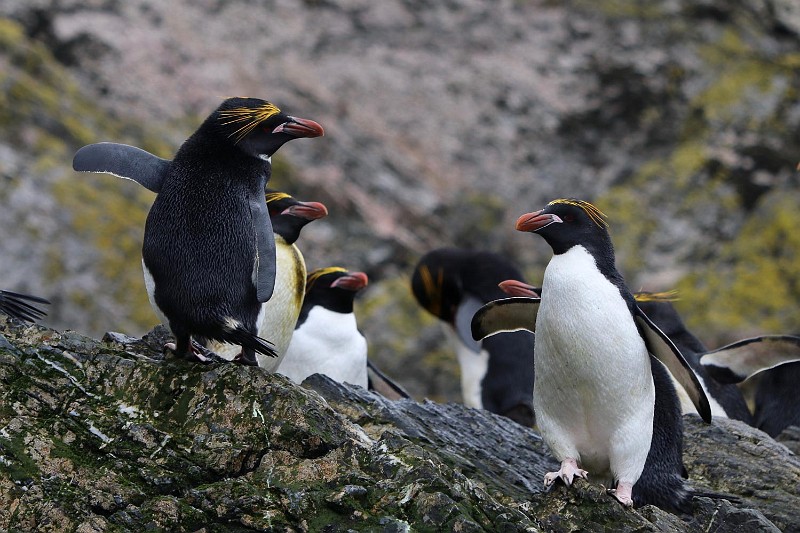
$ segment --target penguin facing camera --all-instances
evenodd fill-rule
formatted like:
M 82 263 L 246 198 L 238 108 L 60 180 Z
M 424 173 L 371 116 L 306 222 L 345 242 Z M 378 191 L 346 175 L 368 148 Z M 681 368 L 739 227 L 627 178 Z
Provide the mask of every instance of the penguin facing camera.
M 534 403 L 537 425 L 547 445 L 560 464 L 560 470 L 545 474 L 544 485 L 549 488 L 558 478 L 569 486 L 575 477 L 592 476 L 606 484 L 619 502 L 626 506 L 652 504 L 671 510 L 687 511 L 692 495 L 684 485 L 682 457 L 682 420 L 680 407 L 670 374 L 687 390 L 703 420 L 711 421 L 709 402 L 696 376 L 674 344 L 641 311 L 616 268 L 614 252 L 605 216 L 589 202 L 573 199 L 557 199 L 542 210 L 520 216 L 516 229 L 541 235 L 554 252 L 546 268 L 539 298 L 512 297 L 487 304 L 472 318 L 473 337 L 481 338 L 497 332 L 523 329 L 536 332 Z
M 283 144 L 294 139 L 324 135 L 322 127 L 314 121 L 289 116 L 266 100 L 236 97 L 225 100 L 181 146 L 171 161 L 158 158 L 139 148 L 113 143 L 101 143 L 85 146 L 74 155 L 73 168 L 78 171 L 108 173 L 133 180 L 158 193 L 146 221 L 142 251 L 145 283 L 150 301 L 160 319 L 168 325 L 177 341 L 169 345 L 177 354 L 190 360 L 205 362 L 209 359 L 192 341 L 192 337 L 236 344 L 243 348 L 235 361 L 248 365 L 256 365 L 255 352 L 272 357 L 276 355 L 273 344 L 258 336 L 258 317 L 262 304 L 271 298 L 275 281 L 275 244 L 264 193 L 271 171 L 271 157 Z
M 367 341 L 358 329 L 355 315 L 353 311 L 355 295 L 369 284 L 367 275 L 362 272 L 352 272 L 340 267 L 328 267 L 315 270 L 308 274 L 304 299 L 296 326 L 284 358 L 276 371 L 288 377 L 296 383 L 300 383 L 309 376 L 316 373 L 324 374 L 337 381 L 368 388 L 367 353 Z
M 503 297 L 503 293 L 497 286 L 498 282 L 511 277 L 521 279 L 521 272 L 503 256 L 491 252 L 452 248 L 442 248 L 427 252 L 415 266 L 411 281 L 412 292 L 421 306 L 449 326 L 446 330 L 451 338 L 460 367 L 462 397 L 465 405 L 490 411 L 507 417 L 527 427 L 532 427 L 535 423 L 532 401 L 534 378 L 533 352 L 534 336 L 524 331 L 503 334 L 476 341 L 471 337 L 470 322 L 475 312 L 484 304 Z

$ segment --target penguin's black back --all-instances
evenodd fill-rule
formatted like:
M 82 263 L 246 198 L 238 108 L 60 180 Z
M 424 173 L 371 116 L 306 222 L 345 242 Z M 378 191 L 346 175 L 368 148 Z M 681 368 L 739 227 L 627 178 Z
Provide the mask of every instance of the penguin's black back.
M 800 362 L 793 362 L 784 364 L 772 369 L 764 371 L 756 390 L 755 399 L 754 425 L 771 436 L 776 437 L 786 428 L 792 425 L 800 426 Z
M 683 423 L 679 399 L 666 367 L 651 355 L 650 360 L 655 389 L 655 404 L 652 441 L 641 477 L 633 487 L 632 496 L 634 503 L 637 507 L 644 505 L 651 504 L 663 509 L 687 513 L 691 511 L 691 493 L 684 487 L 685 469 L 682 461 L 683 441 Z
M 203 332 L 208 338 L 216 338 L 221 317 L 233 317 L 246 325 L 255 323 L 260 308 L 253 279 L 256 239 L 248 199 L 263 194 L 270 167 L 265 161 L 243 154 L 231 142 L 219 142 L 217 137 L 202 127 L 182 144 L 171 165 L 161 192 L 156 198 L 146 222 L 143 249 L 143 258 L 156 283 L 155 298 L 157 304 L 170 321 L 170 326 L 176 335 L 185 332 Z

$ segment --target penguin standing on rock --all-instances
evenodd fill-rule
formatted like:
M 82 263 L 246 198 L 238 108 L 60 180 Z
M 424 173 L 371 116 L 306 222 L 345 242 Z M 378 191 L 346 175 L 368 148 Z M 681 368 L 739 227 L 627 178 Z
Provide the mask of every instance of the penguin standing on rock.
M 147 217 L 142 250 L 145 281 L 151 303 L 159 316 L 168 324 L 176 339 L 175 351 L 180 356 L 204 362 L 208 359 L 192 341 L 192 336 L 239 345 L 243 348 L 236 360 L 242 364 L 256 365 L 255 352 L 274 357 L 275 351 L 271 343 L 257 335 L 260 306 L 272 296 L 275 279 L 275 245 L 264 194 L 271 171 L 271 157 L 284 143 L 297 138 L 322 136 L 324 130 L 316 122 L 286 115 L 271 103 L 257 98 L 227 98 L 181 146 L 172 161 L 163 160 L 138 148 L 112 143 L 102 143 L 86 146 L 76 153 L 72 166 L 77 171 L 106 172 L 134 180 L 158 194 Z
M 494 336 L 477 343 L 471 336 L 470 323 L 475 312 L 484 304 L 505 296 L 496 284 L 511 277 L 521 279 L 521 272 L 505 258 L 495 253 L 453 248 L 440 248 L 425 254 L 415 267 L 411 282 L 412 291 L 419 304 L 429 312 L 450 326 L 461 373 L 461 385 L 463 400 L 466 406 L 484 409 L 507 417 L 527 427 L 533 426 L 535 420 L 532 403 L 534 378 L 533 349 L 535 336 L 523 331 Z
M 276 246 L 276 261 L 275 290 L 270 300 L 262 304 L 262 308 L 258 318 L 258 334 L 263 337 L 269 337 L 274 345 L 277 357 L 268 357 L 256 353 L 258 365 L 271 372 L 277 368 L 286 352 L 298 318 L 305 293 L 306 275 L 306 267 L 303 255 L 295 243 L 299 238 L 301 230 L 309 223 L 324 217 L 328 214 L 327 208 L 319 202 L 302 202 L 286 193 L 268 190 L 266 194 L 266 201 Z M 233 359 L 239 351 L 234 345 L 211 341 L 205 346 L 225 359 Z
M 44 317 L 48 313 L 32 304 L 49 304 L 49 300 L 35 296 L 8 291 L 0 290 L 0 312 L 19 320 L 33 322 Z
M 277 371 L 298 383 L 314 373 L 324 374 L 339 382 L 344 382 L 368 388 L 367 358 L 367 341 L 358 329 L 353 309 L 354 298 L 368 283 L 368 276 L 362 272 L 352 272 L 340 267 L 328 267 L 315 270 L 308 275 L 305 296 L 298 321 L 286 354 Z
M 551 247 L 554 254 L 544 273 L 540 298 L 511 298 L 487 304 L 473 317 L 473 335 L 478 338 L 500 331 L 523 329 L 536 330 L 534 404 L 538 428 L 549 448 L 561 465 L 559 471 L 547 473 L 543 481 L 548 488 L 559 478 L 570 486 L 575 476 L 586 477 L 589 473 L 608 484 L 617 500 L 626 506 L 652 504 L 669 509 L 686 510 L 691 496 L 683 484 L 682 445 L 682 420 L 678 399 L 667 371 L 687 390 L 703 420 L 711 421 L 709 403 L 693 371 L 674 345 L 659 331 L 639 308 L 615 266 L 614 252 L 605 217 L 595 206 L 581 200 L 563 199 L 551 201 L 545 209 L 519 217 L 517 230 L 539 233 Z

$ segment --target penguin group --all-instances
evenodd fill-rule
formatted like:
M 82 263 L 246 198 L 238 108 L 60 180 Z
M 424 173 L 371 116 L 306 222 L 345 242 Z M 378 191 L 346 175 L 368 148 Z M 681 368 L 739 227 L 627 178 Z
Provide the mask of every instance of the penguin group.
M 445 247 L 422 254 L 410 277 L 411 293 L 422 308 L 442 322 L 451 337 L 460 370 L 463 401 L 469 407 L 485 409 L 538 431 L 560 466 L 541 480 L 546 488 L 583 477 L 602 482 L 624 507 L 651 504 L 677 512 L 689 512 L 694 492 L 686 486 L 683 462 L 683 414 L 697 415 L 709 424 L 713 417 L 730 417 L 780 432 L 772 412 L 790 404 L 798 414 L 797 395 L 786 392 L 800 380 L 800 367 L 785 367 L 800 359 L 800 338 L 792 336 L 759 337 L 710 352 L 684 325 L 667 299 L 630 291 L 617 267 L 606 215 L 589 201 L 563 197 L 518 218 L 515 229 L 540 236 L 553 252 L 538 288 L 526 283 L 521 269 L 496 252 Z M 107 173 L 136 182 L 157 194 L 144 226 L 142 264 L 146 290 L 154 311 L 176 339 L 164 347 L 186 361 L 204 364 L 223 360 L 281 374 L 298 383 L 319 372 L 340 382 L 375 390 L 393 399 L 410 398 L 403 388 L 381 373 L 368 359 L 368 343 L 354 319 L 355 297 L 368 286 L 368 274 L 339 266 L 324 266 L 308 271 L 297 241 L 304 226 L 329 214 L 324 204 L 297 200 L 286 192 L 269 189 L 272 157 L 282 145 L 294 139 L 321 137 L 325 132 L 318 122 L 289 115 L 264 99 L 226 98 L 167 161 L 134 146 L 108 142 L 86 145 L 73 156 L 75 171 Z M 0 291 L 0 311 L 23 320 L 35 320 L 44 314 L 33 304 L 48 303 L 36 297 Z M 754 417 L 737 383 L 754 380 L 756 412 Z M 773 390 L 785 390 L 776 401 Z
M 355 325 L 353 298 L 367 283 L 367 275 L 338 267 L 319 269 L 307 275 L 304 257 L 296 243 L 304 226 L 329 214 L 321 202 L 306 202 L 267 187 L 271 174 L 271 158 L 282 145 L 294 139 L 321 137 L 325 131 L 317 122 L 285 114 L 272 103 L 262 99 L 237 97 L 224 100 L 180 147 L 171 162 L 136 147 L 110 142 L 93 143 L 78 150 L 73 159 L 74 171 L 106 173 L 134 181 L 157 194 L 146 220 L 141 261 L 149 300 L 157 315 L 170 329 L 176 341 L 165 346 L 181 358 L 205 364 L 220 359 L 281 373 L 299 382 L 313 373 L 326 373 L 331 378 L 366 387 L 371 385 L 367 375 L 379 376 L 397 399 L 408 395 L 367 361 L 366 341 Z M 337 353 L 335 362 L 321 356 L 327 353 Z

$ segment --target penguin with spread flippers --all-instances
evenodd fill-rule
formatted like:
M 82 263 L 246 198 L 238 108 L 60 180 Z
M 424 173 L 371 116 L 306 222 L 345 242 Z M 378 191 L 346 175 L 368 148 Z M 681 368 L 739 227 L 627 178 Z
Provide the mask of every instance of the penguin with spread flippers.
M 72 166 L 77 171 L 104 172 L 131 179 L 158 193 L 147 218 L 142 249 L 145 282 L 151 302 L 160 318 L 168 324 L 176 339 L 175 351 L 181 356 L 202 361 L 207 359 L 192 341 L 192 337 L 226 342 L 243 347 L 236 361 L 256 366 L 255 352 L 274 357 L 275 351 L 271 343 L 257 335 L 260 306 L 272 296 L 275 279 L 275 245 L 264 194 L 271 171 L 271 157 L 284 143 L 297 138 L 321 136 L 324 130 L 316 122 L 286 115 L 271 103 L 258 98 L 227 98 L 181 146 L 172 161 L 163 160 L 138 148 L 112 143 L 101 143 L 84 147 L 76 153 Z
M 296 243 L 303 228 L 309 223 L 327 216 L 328 210 L 322 203 L 299 201 L 287 193 L 270 190 L 265 195 L 276 246 L 275 281 L 275 288 L 271 299 L 264 303 L 258 317 L 258 334 L 273 343 L 277 357 L 269 357 L 258 354 L 256 356 L 259 366 L 273 372 L 279 365 L 287 349 L 299 315 L 304 296 L 307 272 L 304 257 Z M 205 346 L 225 359 L 233 359 L 238 353 L 236 346 L 215 341 L 209 341 Z
M 49 304 L 49 301 L 40 297 L 8 291 L 0 290 L 0 312 L 18 320 L 33 322 L 46 316 L 46 312 L 33 304 Z
M 340 267 L 328 267 L 312 271 L 307 278 L 305 296 L 295 330 L 286 353 L 276 371 L 299 383 L 314 373 L 324 374 L 339 382 L 344 382 L 368 388 L 367 354 L 367 341 L 358 329 L 354 309 L 354 300 L 357 293 L 368 285 L 368 276 L 362 272 L 352 272 Z
M 695 372 L 709 400 L 712 416 L 736 419 L 751 424 L 752 418 L 741 392 L 735 385 L 721 383 L 714 379 L 700 361 L 700 356 L 707 350 L 701 341 L 687 329 L 671 302 L 676 297 L 674 292 L 661 293 L 645 292 L 638 292 L 633 294 L 637 305 L 645 314 L 676 346 Z M 518 280 L 507 280 L 499 284 L 508 296 L 538 297 L 541 290 Z M 697 413 L 695 407 L 680 385 L 676 382 L 676 391 L 680 400 L 683 414 Z
M 536 331 L 534 403 L 538 428 L 549 448 L 562 465 L 558 471 L 545 474 L 545 486 L 550 487 L 558 478 L 570 485 L 575 476 L 586 477 L 589 473 L 613 487 L 614 496 L 625 506 L 649 504 L 686 511 L 692 494 L 684 487 L 682 458 L 682 421 L 679 402 L 668 372 L 685 388 L 704 421 L 712 419 L 708 400 L 692 369 L 674 345 L 639 308 L 615 266 L 614 252 L 604 215 L 593 205 L 577 199 L 559 199 L 549 203 L 545 209 L 519 217 L 517 230 L 539 233 L 551 247 L 554 254 L 544 273 L 540 299 L 515 297 L 492 302 L 477 312 L 471 324 L 475 339 L 501 331 L 524 329 Z
M 512 277 L 521 280 L 521 272 L 507 259 L 496 253 L 455 248 L 440 248 L 425 254 L 415 267 L 411 281 L 412 292 L 420 305 L 449 326 L 461 372 L 461 389 L 464 403 L 470 407 L 481 408 L 510 418 L 525 426 L 533 426 L 535 420 L 532 403 L 534 376 L 533 353 L 534 336 L 528 332 L 505 333 L 476 342 L 471 336 L 470 322 L 475 312 L 486 303 L 503 297 L 503 292 L 498 288 L 497 283 Z

